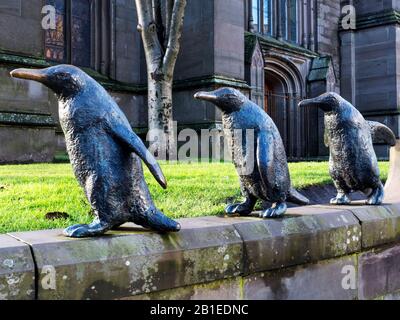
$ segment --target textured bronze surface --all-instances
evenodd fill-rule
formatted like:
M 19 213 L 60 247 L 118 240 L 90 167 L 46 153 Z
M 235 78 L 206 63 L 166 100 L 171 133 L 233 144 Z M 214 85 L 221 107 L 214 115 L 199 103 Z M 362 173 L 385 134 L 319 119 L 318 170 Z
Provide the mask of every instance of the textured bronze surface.
M 316 98 L 302 101 L 299 105 L 301 107 L 308 106 L 317 107 L 324 111 L 325 115 L 325 142 L 330 150 L 330 174 L 333 180 L 338 193 L 336 197 L 331 200 L 331 204 L 344 205 L 351 204 L 348 194 L 357 191 L 362 191 L 368 197 L 367 204 L 372 205 L 377 205 L 381 204 L 384 198 L 384 189 L 381 181 L 377 158 L 373 147 L 373 143 L 382 143 L 394 146 L 397 142 L 394 134 L 389 128 L 382 124 L 375 122 L 366 121 L 359 111 L 350 103 L 335 93 L 326 93 Z
M 166 180 L 157 162 L 132 130 L 128 121 L 123 113 L 109 94 L 94 80 L 80 69 L 69 65 L 61 65 L 40 70 L 18 69 L 11 72 L 12 77 L 39 81 L 54 91 L 59 100 L 59 112 L 61 125 L 64 132 L 69 156 L 77 179 L 84 190 L 88 200 L 96 217 L 92 224 L 71 226 L 64 231 L 65 235 L 72 237 L 85 237 L 99 235 L 126 222 L 133 222 L 145 227 L 158 231 L 179 231 L 180 225 L 163 214 L 156 208 L 153 202 L 143 175 L 141 160 L 143 160 L 162 187 L 166 188 Z
M 213 103 L 222 111 L 224 131 L 229 137 L 235 166 L 239 174 L 242 193 L 246 199 L 244 203 L 229 205 L 225 210 L 229 214 L 249 215 L 253 210 L 258 199 L 273 203 L 273 207 L 261 213 L 262 218 L 271 218 L 283 216 L 287 209 L 286 201 L 304 205 L 309 203 L 308 199 L 292 188 L 285 150 L 279 131 L 271 118 L 258 106 L 249 100 L 240 91 L 230 88 L 222 88 L 212 92 L 200 92 L 196 94 L 195 98 Z M 248 133 L 253 134 L 252 138 L 242 137 Z

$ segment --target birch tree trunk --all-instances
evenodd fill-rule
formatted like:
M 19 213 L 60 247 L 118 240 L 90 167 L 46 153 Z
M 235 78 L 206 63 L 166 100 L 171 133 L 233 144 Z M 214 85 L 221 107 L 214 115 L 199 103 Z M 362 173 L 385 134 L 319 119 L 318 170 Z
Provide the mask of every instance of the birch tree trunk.
M 173 159 L 176 155 L 176 144 L 173 123 L 173 110 L 172 95 L 173 75 L 177 58 L 180 48 L 180 40 L 182 33 L 186 0 L 135 0 L 138 16 L 138 30 L 141 34 L 143 42 L 147 66 L 148 84 L 148 119 L 150 143 L 150 150 L 159 158 L 166 158 Z

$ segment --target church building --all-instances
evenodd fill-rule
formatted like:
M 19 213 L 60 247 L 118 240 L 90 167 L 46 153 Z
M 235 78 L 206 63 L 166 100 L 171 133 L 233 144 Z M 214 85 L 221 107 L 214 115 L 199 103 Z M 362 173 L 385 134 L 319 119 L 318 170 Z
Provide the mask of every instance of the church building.
M 303 99 L 317 96 L 327 91 L 335 91 L 354 104 L 367 119 L 384 122 L 399 136 L 400 82 L 400 66 L 397 62 L 400 57 L 400 0 L 348 1 L 332 0 L 187 0 L 183 37 L 175 73 L 173 114 L 179 129 L 190 128 L 197 130 L 221 127 L 221 116 L 213 105 L 193 99 L 193 94 L 200 90 L 211 90 L 224 86 L 237 88 L 246 94 L 272 117 L 280 131 L 290 160 L 325 159 L 329 152 L 324 144 L 323 112 L 313 109 L 299 109 L 297 105 Z M 62 63 L 72 64 L 82 68 L 106 88 L 124 111 L 135 131 L 144 138 L 147 132 L 146 66 L 141 38 L 137 30 L 137 16 L 134 0 L 0 0 L 0 163 L 52 162 L 56 153 L 64 150 L 63 134 L 58 122 L 58 105 L 54 95 L 42 85 L 32 82 L 10 78 L 9 71 L 19 67 L 40 68 Z M 56 28 L 47 29 L 42 26 L 49 5 L 55 8 Z M 349 29 L 343 22 L 350 13 L 355 19 L 355 25 Z M 380 158 L 388 158 L 388 147 L 377 145 Z

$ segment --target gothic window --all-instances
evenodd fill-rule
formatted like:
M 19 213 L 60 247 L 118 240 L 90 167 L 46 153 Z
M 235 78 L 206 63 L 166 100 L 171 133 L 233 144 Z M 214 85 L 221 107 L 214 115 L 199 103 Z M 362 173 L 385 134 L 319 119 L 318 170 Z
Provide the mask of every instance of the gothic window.
M 65 12 L 65 0 L 47 0 L 47 4 L 53 6 L 56 10 L 56 27 L 54 30 L 50 29 L 45 31 L 45 55 L 47 59 L 54 61 L 61 62 L 65 62 L 66 60 L 65 32 L 65 25 L 66 21 Z
M 272 35 L 272 0 L 262 0 L 264 1 L 263 6 L 263 32 L 266 34 Z
M 253 27 L 254 31 L 260 33 L 272 36 L 278 36 L 275 31 L 280 28 L 280 36 L 285 40 L 293 42 L 298 42 L 298 6 L 301 4 L 296 0 L 252 0 L 252 9 Z
M 91 63 L 91 4 L 92 0 L 46 0 L 46 4 L 55 6 L 56 12 L 56 30 L 46 30 L 45 35 L 45 55 L 47 59 L 62 63 L 68 63 L 83 67 L 90 67 Z
M 297 14 L 297 0 L 288 0 L 287 13 L 288 26 L 287 27 L 287 40 L 295 42 L 297 42 Z
M 91 39 L 91 19 L 90 0 L 72 0 L 71 21 L 71 62 L 75 65 L 88 67 L 91 63 L 91 56 L 90 51 L 91 47 L 90 43 Z
M 281 34 L 283 39 L 287 39 L 288 30 L 287 26 L 288 0 L 279 0 L 281 4 L 280 5 L 280 10 L 281 10 L 280 14 L 280 18 L 281 30 L 282 34 Z
M 253 27 L 256 32 L 261 32 L 260 27 L 260 0 L 253 0 L 252 5 L 253 26 Z
M 252 7 L 253 27 L 254 31 L 259 33 L 272 35 L 272 9 L 273 11 L 272 4 L 273 0 L 252 0 Z

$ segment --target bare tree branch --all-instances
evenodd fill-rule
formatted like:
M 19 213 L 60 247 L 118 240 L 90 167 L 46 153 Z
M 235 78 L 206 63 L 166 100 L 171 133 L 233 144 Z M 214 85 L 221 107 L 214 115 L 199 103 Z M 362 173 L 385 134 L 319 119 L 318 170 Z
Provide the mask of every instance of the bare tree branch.
M 166 35 L 168 35 L 170 34 L 170 30 L 172 13 L 174 2 L 174 0 L 165 0 L 165 13 L 166 11 L 165 18 L 165 29 Z M 168 36 L 166 36 L 165 39 L 165 45 L 164 43 L 165 48 L 167 47 L 168 43 L 167 44 L 168 38 Z
M 182 34 L 183 24 L 185 9 L 187 1 L 185 0 L 175 0 L 171 17 L 171 23 L 168 35 L 168 43 L 166 51 L 163 62 L 163 66 L 164 74 L 168 77 L 172 77 L 174 70 L 177 58 L 180 48 L 180 39 Z
M 138 28 L 141 34 L 146 58 L 148 77 L 148 118 L 149 132 L 157 133 L 157 140 L 150 143 L 150 148 L 157 151 L 157 153 L 162 153 L 162 150 L 166 150 L 168 155 L 173 159 L 175 142 L 173 120 L 173 97 L 172 92 L 173 74 L 180 46 L 180 42 L 183 26 L 184 13 L 187 0 L 135 0 L 137 9 L 139 23 Z
M 157 26 L 153 18 L 153 13 L 152 2 L 147 0 L 135 0 L 138 13 L 138 30 L 142 36 L 147 63 L 148 67 L 153 69 L 155 73 L 157 69 L 161 67 L 163 56 L 163 50 L 158 38 L 157 31 Z
M 157 29 L 157 33 L 159 42 L 163 49 L 164 53 L 166 49 L 165 46 L 165 30 L 163 21 L 162 10 L 161 0 L 153 0 L 153 18 L 155 22 Z

